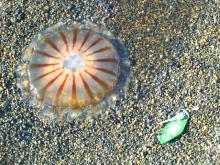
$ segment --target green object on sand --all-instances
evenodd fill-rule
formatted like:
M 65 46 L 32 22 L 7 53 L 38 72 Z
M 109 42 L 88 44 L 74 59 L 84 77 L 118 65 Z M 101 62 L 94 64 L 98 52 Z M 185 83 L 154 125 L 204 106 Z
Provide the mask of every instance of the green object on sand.
M 185 109 L 184 111 L 179 113 L 175 116 L 174 117 L 163 122 L 161 123 L 166 123 L 161 132 L 159 136 L 159 140 L 161 144 L 165 144 L 170 141 L 179 136 L 184 130 L 188 121 L 189 117 L 189 115 L 187 111 Z

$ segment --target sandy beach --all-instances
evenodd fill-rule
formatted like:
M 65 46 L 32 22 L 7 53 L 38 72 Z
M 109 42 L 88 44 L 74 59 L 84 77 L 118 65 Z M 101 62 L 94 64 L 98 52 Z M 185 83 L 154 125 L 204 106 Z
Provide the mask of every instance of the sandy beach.
M 55 164 L 59 165 L 80 164 L 124 164 L 128 165 L 157 164 L 185 164 L 189 165 L 200 164 L 209 164 L 215 165 L 220 164 L 220 142 L 218 138 L 220 134 L 220 4 L 217 0 L 209 1 L 193 0 L 189 1 L 177 0 L 162 1 L 154 0 L 122 0 L 118 1 L 110 0 L 94 0 L 82 1 L 78 0 L 62 2 L 58 1 L 30 0 L 11 1 L 1 0 L 0 5 L 0 116 L 0 165 L 15 164 Z M 37 107 L 33 105 L 31 101 L 23 97 L 23 94 L 17 85 L 17 78 L 16 70 L 25 50 L 35 36 L 43 30 L 59 22 L 67 19 L 78 20 L 87 20 L 105 26 L 116 37 L 123 42 L 129 53 L 130 66 L 131 72 L 129 78 L 128 91 L 124 93 L 117 100 L 115 106 L 95 118 L 82 121 L 76 119 L 72 122 L 44 122 L 36 116 Z M 167 144 L 161 145 L 158 140 L 158 136 L 161 129 L 160 122 L 173 116 L 181 109 L 187 109 L 190 113 L 189 123 L 182 136 Z

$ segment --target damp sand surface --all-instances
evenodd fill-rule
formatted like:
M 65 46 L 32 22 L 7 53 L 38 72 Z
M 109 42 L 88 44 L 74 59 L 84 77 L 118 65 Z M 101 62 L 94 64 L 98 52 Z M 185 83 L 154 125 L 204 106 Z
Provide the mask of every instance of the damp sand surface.
M 65 3 L 53 1 L 49 2 L 43 1 L 16 1 L 10 2 L 3 0 L 0 4 L 0 49 L 1 53 L 0 82 L 0 164 L 219 164 L 220 157 L 218 137 L 220 132 L 220 58 L 219 54 L 220 50 L 220 3 L 216 1 L 209 2 L 194 0 L 189 2 L 181 1 L 137 1 L 93 1 L 69 1 Z M 128 92 L 122 95 L 117 101 L 115 106 L 96 118 L 83 121 L 74 121 L 70 123 L 46 123 L 38 118 L 35 113 L 36 107 L 32 105 L 30 100 L 23 98 L 20 90 L 16 84 L 16 69 L 23 52 L 35 35 L 46 28 L 66 19 L 89 20 L 98 23 L 104 23 L 107 28 L 124 43 L 130 54 L 131 72 Z M 157 137 L 161 128 L 158 123 L 174 115 L 181 109 L 189 109 L 191 117 L 187 129 L 181 137 L 165 145 L 159 144 Z M 196 110 L 191 110 L 194 106 Z

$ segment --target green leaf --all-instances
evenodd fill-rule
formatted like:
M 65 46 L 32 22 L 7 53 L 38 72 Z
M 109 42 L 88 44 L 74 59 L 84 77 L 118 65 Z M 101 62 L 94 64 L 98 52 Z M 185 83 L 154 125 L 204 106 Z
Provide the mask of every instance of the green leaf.
M 172 140 L 180 135 L 184 130 L 188 120 L 188 118 L 184 118 L 186 119 L 178 120 L 171 121 L 167 123 L 166 123 L 161 132 L 159 136 L 159 140 L 161 144 L 164 144 Z

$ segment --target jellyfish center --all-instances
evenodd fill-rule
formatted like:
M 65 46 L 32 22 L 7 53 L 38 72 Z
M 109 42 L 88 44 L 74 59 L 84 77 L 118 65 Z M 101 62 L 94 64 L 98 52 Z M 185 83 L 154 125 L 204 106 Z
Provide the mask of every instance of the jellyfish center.
M 67 69 L 68 71 L 75 72 L 75 71 L 83 69 L 86 65 L 85 61 L 83 57 L 79 55 L 74 53 L 70 53 L 70 54 L 66 56 L 63 60 L 63 68 Z

